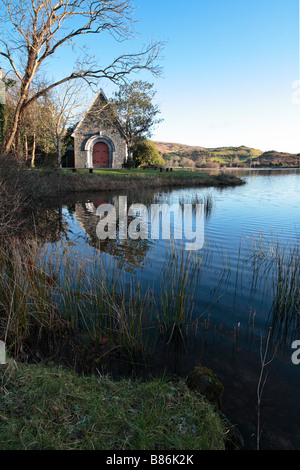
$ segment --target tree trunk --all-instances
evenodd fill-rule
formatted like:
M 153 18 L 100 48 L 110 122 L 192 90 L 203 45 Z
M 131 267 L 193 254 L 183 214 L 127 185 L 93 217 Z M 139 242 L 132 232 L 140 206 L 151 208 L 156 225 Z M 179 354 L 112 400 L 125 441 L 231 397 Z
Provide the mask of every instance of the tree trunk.
M 31 167 L 33 167 L 34 169 L 35 163 L 35 158 L 36 142 L 36 136 L 34 132 L 33 137 L 33 143 L 32 152 Z
M 27 163 L 28 160 L 28 143 L 27 134 L 25 134 L 24 137 L 24 143 L 25 155 L 25 159 Z
M 0 104 L 0 144 L 1 146 L 4 142 L 5 124 L 5 104 Z
M 18 158 L 21 148 L 21 132 L 26 108 L 28 105 L 27 101 L 30 87 L 35 71 L 34 72 L 35 64 L 35 55 L 36 53 L 34 49 L 32 49 L 29 54 L 29 56 L 25 72 L 24 79 L 23 83 L 20 90 L 20 98 L 14 113 L 12 130 L 9 138 L 5 145 L 5 152 L 8 153 L 11 149 L 14 143 Z
M 25 100 L 24 98 L 24 100 L 20 101 L 16 108 L 13 120 L 13 125 L 12 130 L 10 136 L 5 145 L 4 150 L 8 154 L 10 150 L 15 142 L 15 148 L 18 153 L 19 148 L 18 150 L 20 140 L 21 128 L 22 117 L 24 116 L 23 111 L 23 104 Z
M 134 143 L 133 139 L 126 138 L 128 139 L 126 139 L 128 155 L 128 160 L 131 160 L 133 157 L 133 153 L 132 151 Z
M 15 137 L 15 148 L 18 160 L 19 158 L 20 160 L 23 156 L 24 158 L 22 141 L 21 133 L 22 135 L 23 120 L 21 116 L 20 117 L 18 125 L 17 130 Z
M 59 169 L 62 168 L 62 159 L 61 144 L 61 140 L 60 136 L 57 136 L 57 143 L 58 159 L 58 167 Z
M 22 158 L 23 154 L 23 148 L 21 135 L 22 133 L 24 123 L 25 111 L 26 106 L 24 106 L 24 100 L 22 104 L 17 106 L 13 120 L 13 127 L 9 138 L 5 145 L 4 149 L 5 153 L 9 153 L 13 147 L 18 158 Z

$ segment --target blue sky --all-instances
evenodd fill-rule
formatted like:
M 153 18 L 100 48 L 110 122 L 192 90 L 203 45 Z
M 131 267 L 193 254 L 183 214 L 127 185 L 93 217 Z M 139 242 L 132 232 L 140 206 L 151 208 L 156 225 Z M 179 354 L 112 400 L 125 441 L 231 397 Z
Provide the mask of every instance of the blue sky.
M 133 0 L 136 7 L 135 18 L 141 20 L 136 24 L 137 38 L 120 44 L 106 37 L 83 37 L 90 50 L 101 64 L 107 62 L 120 53 L 138 51 L 148 40 L 160 40 L 167 41 L 161 63 L 164 77 L 156 78 L 145 72 L 131 77 L 153 82 L 157 91 L 156 101 L 161 107 L 161 116 L 164 120 L 154 132 L 152 139 L 170 142 L 175 142 L 206 147 L 235 146 L 243 145 L 264 150 L 274 150 L 300 153 L 300 103 L 293 102 L 292 97 L 297 89 L 291 88 L 299 78 L 299 0 L 190 0 L 186 2 L 175 0 Z M 59 51 L 58 57 L 50 63 L 48 73 L 58 76 L 69 72 L 74 56 L 66 47 Z M 101 86 L 109 97 L 115 88 L 108 82 L 102 82 Z
M 157 37 L 168 41 L 164 54 L 164 79 L 154 80 L 157 91 L 157 101 L 161 106 L 162 116 L 165 120 L 155 132 L 154 139 L 209 147 L 245 145 L 263 150 L 275 150 L 300 153 L 300 107 L 292 101 L 293 83 L 299 79 L 299 0 L 226 0 L 191 0 L 185 3 L 177 0 L 140 0 L 139 14 L 141 18 L 138 27 L 144 37 Z

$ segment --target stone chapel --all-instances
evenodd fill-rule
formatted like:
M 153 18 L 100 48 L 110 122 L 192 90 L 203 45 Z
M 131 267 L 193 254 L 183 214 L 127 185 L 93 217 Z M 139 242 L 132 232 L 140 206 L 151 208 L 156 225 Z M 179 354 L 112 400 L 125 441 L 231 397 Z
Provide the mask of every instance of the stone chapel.
M 128 153 L 126 141 L 121 128 L 116 118 L 112 118 L 112 113 L 107 99 L 102 89 L 95 99 L 92 105 L 83 118 L 78 124 L 73 134 L 74 140 L 74 152 L 75 168 L 87 168 L 96 169 L 107 168 L 120 169 L 127 159 Z

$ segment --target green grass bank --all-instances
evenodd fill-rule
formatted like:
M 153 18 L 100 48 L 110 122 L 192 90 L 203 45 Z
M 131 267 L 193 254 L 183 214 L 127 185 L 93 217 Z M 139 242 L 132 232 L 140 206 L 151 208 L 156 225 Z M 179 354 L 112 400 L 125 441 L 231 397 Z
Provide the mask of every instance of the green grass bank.
M 126 380 L 112 381 L 108 378 L 78 376 L 71 371 L 51 366 L 20 364 L 12 361 L 5 365 L 0 366 L 0 450 L 121 450 L 225 450 L 226 433 L 224 423 L 213 407 L 199 395 L 191 392 L 183 381 L 174 383 L 161 380 L 147 382 Z
M 91 174 L 88 169 L 74 171 L 68 169 L 38 168 L 29 168 L 15 159 L 2 157 L 0 161 L 0 190 L 7 193 L 11 189 L 12 194 L 18 194 L 23 206 L 30 204 L 33 209 L 36 202 L 43 200 L 71 194 L 107 191 L 142 190 L 165 187 L 215 187 L 238 186 L 246 183 L 240 178 L 229 174 L 210 175 L 206 173 L 181 170 L 176 171 L 142 170 L 131 170 L 127 169 L 117 170 L 106 169 L 96 170 Z
M 69 170 L 62 170 L 57 176 L 61 181 L 63 188 L 68 188 L 68 191 L 76 192 L 85 191 L 116 190 L 163 187 L 172 187 L 213 186 L 218 187 L 243 185 L 245 182 L 236 176 L 223 174 L 212 176 L 206 173 L 180 170 L 170 172 L 155 170 L 125 170 L 94 170 L 93 174 L 89 174 L 88 170 L 79 170 L 75 173 Z

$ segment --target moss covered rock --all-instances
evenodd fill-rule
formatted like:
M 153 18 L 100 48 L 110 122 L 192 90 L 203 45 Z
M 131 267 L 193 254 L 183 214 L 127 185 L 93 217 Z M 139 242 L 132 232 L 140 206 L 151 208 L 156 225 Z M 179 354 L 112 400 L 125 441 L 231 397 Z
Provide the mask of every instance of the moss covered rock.
M 205 396 L 207 400 L 215 405 L 219 408 L 221 407 L 222 396 L 223 394 L 224 388 L 222 384 L 216 375 L 209 369 L 201 366 L 198 366 L 187 376 L 186 381 L 187 386 L 192 390 L 197 392 L 203 396 Z

